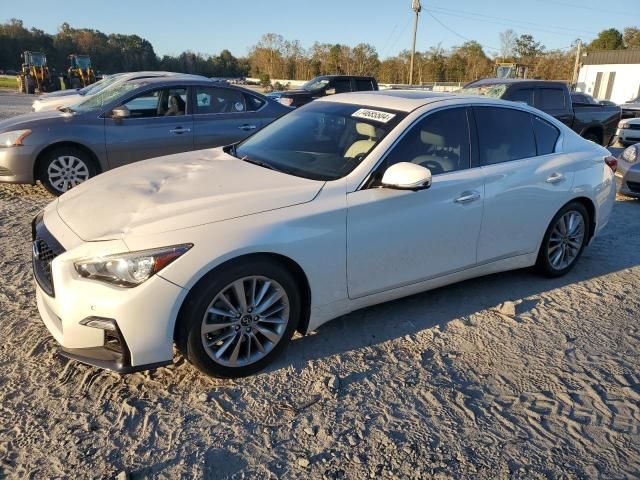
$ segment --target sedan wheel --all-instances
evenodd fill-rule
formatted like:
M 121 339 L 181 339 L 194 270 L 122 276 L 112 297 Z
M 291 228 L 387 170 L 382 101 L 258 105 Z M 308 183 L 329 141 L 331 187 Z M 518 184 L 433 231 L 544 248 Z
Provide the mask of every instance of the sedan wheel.
M 553 277 L 560 276 L 571 270 L 576 263 L 587 243 L 590 221 L 586 208 L 581 203 L 572 202 L 559 211 L 550 223 L 541 245 L 536 266 L 541 273 Z
M 97 174 L 96 169 L 91 158 L 86 152 L 81 149 L 72 147 L 63 147 L 52 151 L 44 158 L 39 163 L 40 165 L 38 177 L 49 192 L 55 195 L 60 195 L 82 183 Z
M 301 311 L 300 280 L 281 264 L 268 257 L 250 256 L 231 261 L 215 269 L 201 279 L 191 291 L 181 310 L 176 329 L 176 344 L 190 362 L 207 374 L 224 377 L 240 377 L 258 372 L 274 360 L 287 346 L 300 321 Z
M 285 333 L 290 313 L 289 299 L 283 287 L 275 280 L 261 276 L 250 276 L 239 279 L 228 285 L 218 293 L 209 305 L 203 318 L 201 330 L 203 347 L 211 359 L 215 362 L 228 367 L 237 367 L 249 365 L 263 359 L 278 343 Z
M 76 186 L 89 179 L 89 170 L 86 164 L 79 158 L 69 155 L 65 156 L 59 156 L 50 163 L 47 169 L 47 174 L 48 180 L 52 186 L 61 192 L 65 192 L 71 188 Z
M 555 225 L 549 238 L 547 250 L 550 264 L 557 270 L 562 270 L 569 266 L 576 260 L 583 245 L 585 233 L 585 224 L 582 215 L 575 211 L 569 211 L 562 216 Z

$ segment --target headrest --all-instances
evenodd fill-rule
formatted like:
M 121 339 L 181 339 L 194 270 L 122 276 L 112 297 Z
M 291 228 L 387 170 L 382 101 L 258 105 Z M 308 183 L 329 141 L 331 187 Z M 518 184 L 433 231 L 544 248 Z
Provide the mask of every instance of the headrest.
M 444 147 L 444 139 L 441 135 L 435 134 L 431 132 L 422 130 L 421 133 L 421 142 L 425 144 L 432 145 L 438 147 Z
M 375 127 L 369 124 L 365 123 L 358 122 L 357 124 L 356 122 L 356 129 L 358 134 L 371 138 L 375 138 L 376 136 L 376 131 Z

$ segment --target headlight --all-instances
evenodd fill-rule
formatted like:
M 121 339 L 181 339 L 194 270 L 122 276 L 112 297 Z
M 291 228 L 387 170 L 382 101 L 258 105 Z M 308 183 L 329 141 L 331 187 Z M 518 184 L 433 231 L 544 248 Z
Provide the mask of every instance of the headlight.
M 630 124 L 629 123 L 624 121 L 620 121 L 618 125 L 618 128 L 622 129 L 626 129 L 630 128 Z
M 635 163 L 638 159 L 638 151 L 640 148 L 640 144 L 635 144 L 625 149 L 620 157 L 628 163 Z
M 293 98 L 281 97 L 279 99 L 278 97 L 278 102 L 286 106 L 291 106 L 293 102 Z
M 190 249 L 192 244 L 179 245 L 142 251 L 119 254 L 102 257 L 82 259 L 73 264 L 80 277 L 101 281 L 123 287 L 134 287 L 142 283 L 171 263 Z
M 24 130 L 18 130 L 2 133 L 0 135 L 0 147 L 9 147 L 18 146 L 22 145 L 22 141 L 31 133 L 32 130 L 26 129 Z

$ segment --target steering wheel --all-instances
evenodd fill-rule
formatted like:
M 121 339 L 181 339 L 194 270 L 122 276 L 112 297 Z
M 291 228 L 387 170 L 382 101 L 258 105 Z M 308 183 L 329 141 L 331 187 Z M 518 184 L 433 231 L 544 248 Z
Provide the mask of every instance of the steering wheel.
M 444 173 L 444 169 L 443 169 L 442 165 L 435 161 L 429 160 L 431 161 L 426 161 L 421 163 L 420 165 L 425 167 L 429 169 L 430 170 L 432 174 L 439 174 Z

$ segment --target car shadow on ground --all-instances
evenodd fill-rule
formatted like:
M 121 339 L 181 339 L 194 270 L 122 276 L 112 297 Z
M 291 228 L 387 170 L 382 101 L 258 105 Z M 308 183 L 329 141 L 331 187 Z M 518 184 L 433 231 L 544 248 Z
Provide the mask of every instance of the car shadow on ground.
M 541 276 L 531 269 L 525 269 L 495 274 L 466 281 L 359 310 L 326 323 L 313 333 L 293 340 L 284 355 L 268 368 L 265 373 L 292 366 L 300 371 L 308 362 L 378 344 L 438 326 L 443 329 L 452 320 L 468 316 L 508 301 L 523 301 L 516 306 L 516 315 L 535 308 L 538 302 L 527 298 L 536 296 L 548 291 L 564 287 L 640 265 L 636 256 L 615 254 L 640 243 L 640 229 L 631 230 L 624 238 L 614 231 L 606 230 L 584 252 L 576 267 L 566 276 L 552 279 Z M 634 217 L 640 214 L 640 201 L 617 201 L 613 215 Z

